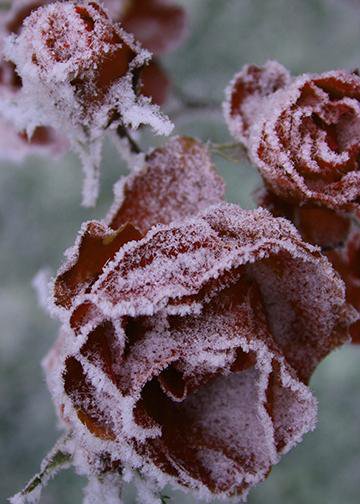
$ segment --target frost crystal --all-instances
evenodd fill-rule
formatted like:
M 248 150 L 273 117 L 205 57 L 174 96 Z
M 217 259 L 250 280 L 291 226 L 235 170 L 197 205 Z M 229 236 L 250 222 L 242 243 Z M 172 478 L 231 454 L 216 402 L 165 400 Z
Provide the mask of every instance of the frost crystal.
M 328 72 L 321 74 L 305 74 L 293 79 L 289 84 L 282 73 L 281 85 L 274 85 L 274 73 L 268 63 L 263 69 L 257 69 L 257 73 L 249 72 L 253 67 L 247 67 L 236 76 L 229 89 L 225 109 L 231 133 L 240 141 L 244 142 L 254 163 L 259 169 L 268 187 L 278 196 L 291 202 L 302 203 L 315 203 L 332 209 L 355 212 L 360 217 L 360 175 L 358 157 L 360 150 L 360 76 L 341 70 Z
M 97 194 L 102 141 L 107 129 L 120 125 L 137 129 L 142 124 L 149 124 L 157 134 L 169 134 L 173 126 L 145 96 L 136 94 L 135 82 L 137 71 L 147 64 L 151 55 L 117 24 L 111 21 L 108 15 L 98 3 L 90 1 L 75 2 L 55 2 L 34 11 L 27 17 L 19 34 L 8 38 L 5 51 L 7 58 L 16 65 L 16 70 L 22 81 L 22 87 L 14 97 L 3 102 L 1 107 L 3 116 L 12 121 L 19 130 L 26 129 L 29 135 L 39 126 L 50 126 L 65 133 L 71 142 L 73 148 L 81 157 L 86 177 L 83 201 L 87 206 L 93 204 Z
M 53 309 L 62 321 L 60 337 L 44 363 L 49 387 L 60 418 L 75 440 L 74 463 L 80 473 L 93 477 L 108 474 L 105 490 L 95 484 L 100 502 L 105 491 L 111 496 L 111 475 L 122 473 L 127 480 L 133 471 L 141 492 L 141 502 L 160 503 L 159 490 L 168 483 L 192 491 L 197 498 L 237 496 L 244 499 L 250 488 L 268 475 L 271 467 L 315 425 L 316 402 L 306 384 L 317 363 L 334 348 L 347 339 L 347 327 L 352 320 L 345 300 L 343 283 L 317 248 L 303 242 L 294 227 L 284 219 L 275 219 L 265 210 L 248 211 L 231 204 L 221 203 L 223 186 L 207 158 L 207 150 L 194 140 L 178 138 L 151 154 L 142 168 L 127 178 L 117 189 L 117 201 L 105 222 L 93 221 L 84 225 L 75 246 L 67 252 L 67 258 L 54 283 Z

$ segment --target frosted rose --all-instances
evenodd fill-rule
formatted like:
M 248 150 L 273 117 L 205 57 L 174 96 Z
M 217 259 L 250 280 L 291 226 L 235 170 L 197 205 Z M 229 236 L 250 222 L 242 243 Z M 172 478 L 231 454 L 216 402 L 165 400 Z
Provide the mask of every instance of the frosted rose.
M 257 103 L 255 112 L 252 117 L 243 112 L 245 105 L 240 105 L 237 112 L 236 106 L 232 108 L 232 117 L 230 121 L 240 121 L 240 117 L 246 117 L 251 123 L 245 136 L 237 133 L 235 126 L 232 131 L 236 138 L 245 142 L 251 158 L 258 168 L 268 187 L 277 195 L 292 202 L 313 203 L 333 209 L 355 212 L 360 215 L 360 174 L 358 158 L 360 147 L 360 76 L 340 70 L 318 74 L 305 74 L 293 79 L 290 84 L 283 85 L 276 91 L 260 98 L 257 92 L 245 101 Z M 270 78 L 268 67 L 259 72 L 261 89 Z M 240 86 L 243 76 L 240 72 L 239 77 L 240 83 L 235 80 L 232 85 L 233 93 L 236 98 L 236 89 Z M 230 88 L 229 95 L 234 99 Z
M 345 340 L 349 318 L 342 282 L 316 248 L 303 242 L 293 226 L 284 219 L 275 219 L 265 210 L 248 211 L 223 202 L 223 183 L 213 170 L 206 149 L 197 142 L 187 138 L 176 138 L 167 145 L 152 152 L 141 170 L 118 184 L 115 204 L 105 221 L 84 224 L 74 248 L 68 252 L 68 259 L 59 272 L 54 285 L 54 305 L 63 323 L 61 336 L 46 361 L 48 381 L 59 414 L 74 436 L 83 473 L 109 472 L 123 468 L 137 471 L 150 487 L 160 488 L 169 482 L 178 487 L 192 490 L 197 497 L 246 495 L 249 489 L 267 476 L 272 465 L 315 426 L 316 403 L 306 383 L 320 359 Z
M 8 39 L 6 50 L 7 57 L 16 65 L 16 70 L 22 81 L 22 86 L 15 99 L 2 104 L 2 113 L 8 120 L 12 120 L 18 129 L 25 129 L 31 133 L 37 126 L 51 126 L 65 133 L 82 160 L 86 176 L 83 197 L 84 204 L 93 205 L 97 195 L 102 142 L 108 127 L 114 129 L 118 126 L 136 128 L 143 124 L 150 124 L 156 133 L 168 134 L 173 127 L 168 119 L 160 114 L 158 107 L 150 102 L 149 98 L 138 94 L 136 83 L 138 71 L 149 61 L 150 54 L 139 45 L 130 34 L 126 33 L 118 23 L 113 22 L 99 3 L 90 1 L 76 2 L 55 2 L 35 10 L 25 20 L 19 34 Z

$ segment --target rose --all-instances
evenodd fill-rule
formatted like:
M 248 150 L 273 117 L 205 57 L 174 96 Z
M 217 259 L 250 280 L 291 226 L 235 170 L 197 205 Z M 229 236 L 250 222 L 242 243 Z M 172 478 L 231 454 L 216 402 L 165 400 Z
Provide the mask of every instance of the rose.
M 205 148 L 192 139 L 176 138 L 163 148 L 154 150 L 142 169 L 120 183 L 115 204 L 105 222 L 92 222 L 85 224 L 54 284 L 54 306 L 63 323 L 60 339 L 46 360 L 48 382 L 59 414 L 72 433 L 79 460 L 90 465 L 84 472 L 111 472 L 125 466 L 138 471 L 142 477 L 161 486 L 168 482 L 193 490 L 199 497 L 245 495 L 252 486 L 266 477 L 272 465 L 308 431 L 314 427 L 316 409 L 314 398 L 305 384 L 319 361 L 345 339 L 349 316 L 344 300 L 344 287 L 326 259 L 313 247 L 303 242 L 293 226 L 284 219 L 275 219 L 265 210 L 243 210 L 235 205 L 222 203 L 224 185 L 213 170 Z
M 134 40 L 133 36 L 125 32 L 120 25 L 112 20 L 99 3 L 92 1 L 79 2 L 55 2 L 33 11 L 25 20 L 20 33 L 7 39 L 5 52 L 8 59 L 13 62 L 22 81 L 22 86 L 14 97 L 1 103 L 1 112 L 7 121 L 13 121 L 17 129 L 31 132 L 40 126 L 51 127 L 65 134 L 82 160 L 85 176 L 83 203 L 88 206 L 93 205 L 97 198 L 101 156 L 102 141 L 109 129 L 132 127 L 136 129 L 142 124 L 149 124 L 157 134 L 169 134 L 173 126 L 171 122 L 159 112 L 158 106 L 151 103 L 150 99 L 138 93 L 137 84 L 138 73 L 152 56 Z
M 294 79 L 274 92 L 261 96 L 257 93 L 251 94 L 247 101 L 253 100 L 256 105 L 245 139 L 232 128 L 233 134 L 241 141 L 245 142 L 252 160 L 259 170 L 269 189 L 283 199 L 297 203 L 314 203 L 331 209 L 354 212 L 360 215 L 360 173 L 358 159 L 360 144 L 358 129 L 360 118 L 360 79 L 356 74 L 340 70 L 318 74 L 305 74 Z M 241 73 L 228 92 L 234 103 L 234 95 L 244 79 Z M 259 74 L 259 87 L 268 79 L 269 70 L 266 65 Z M 232 109 L 233 122 L 244 116 L 242 107 Z

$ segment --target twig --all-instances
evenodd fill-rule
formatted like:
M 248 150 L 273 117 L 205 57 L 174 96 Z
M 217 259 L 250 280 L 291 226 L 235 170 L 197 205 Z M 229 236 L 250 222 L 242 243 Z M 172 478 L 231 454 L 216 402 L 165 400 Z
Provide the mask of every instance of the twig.
M 125 138 L 128 140 L 131 152 L 135 154 L 139 154 L 143 152 L 142 151 L 140 147 L 136 142 L 131 136 L 127 129 L 123 126 L 119 125 L 116 130 L 117 135 L 121 138 Z

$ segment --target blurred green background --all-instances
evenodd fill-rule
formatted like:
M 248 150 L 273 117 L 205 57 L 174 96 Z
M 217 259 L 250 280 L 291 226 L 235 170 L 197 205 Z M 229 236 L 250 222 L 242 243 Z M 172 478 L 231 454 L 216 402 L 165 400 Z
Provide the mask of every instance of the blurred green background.
M 42 457 L 53 444 L 58 435 L 53 409 L 40 368 L 40 361 L 56 337 L 57 325 L 39 307 L 31 285 L 32 278 L 41 267 L 48 266 L 55 272 L 61 261 L 63 251 L 72 244 L 82 221 L 104 216 L 112 201 L 112 184 L 127 170 L 110 144 L 105 149 L 100 200 L 95 210 L 87 210 L 80 207 L 82 175 L 78 160 L 72 154 L 58 161 L 30 158 L 22 166 L 0 163 L 0 316 L 1 332 L 0 365 L 0 501 L 17 491 L 37 470 Z M 218 112 L 177 114 L 177 133 L 186 133 L 217 142 L 230 141 L 219 110 L 224 88 L 234 73 L 246 62 L 261 63 L 270 58 L 277 59 L 295 74 L 307 71 L 320 71 L 339 67 L 354 68 L 360 64 L 360 2 L 356 0 L 183 0 L 190 17 L 189 36 L 184 46 L 162 60 L 177 87 L 189 96 L 219 104 Z M 248 502 L 252 504 L 354 504 L 360 502 L 360 347 L 348 347 L 336 352 L 324 361 L 315 374 L 311 384 L 320 402 L 319 424 L 315 432 L 306 436 L 305 441 L 288 455 L 273 469 L 271 477 L 251 493 Z M 239 202 L 244 207 L 252 207 L 251 192 L 258 180 L 255 170 L 245 164 L 241 165 L 214 158 L 228 185 L 228 199 Z M 85 482 L 67 470 L 50 483 L 42 498 L 43 504 L 75 504 L 81 502 L 81 488 Z M 193 498 L 171 493 L 173 504 L 194 503 Z M 163 142 L 146 134 L 142 141 L 143 145 Z M 131 487 L 125 504 L 134 503 Z

